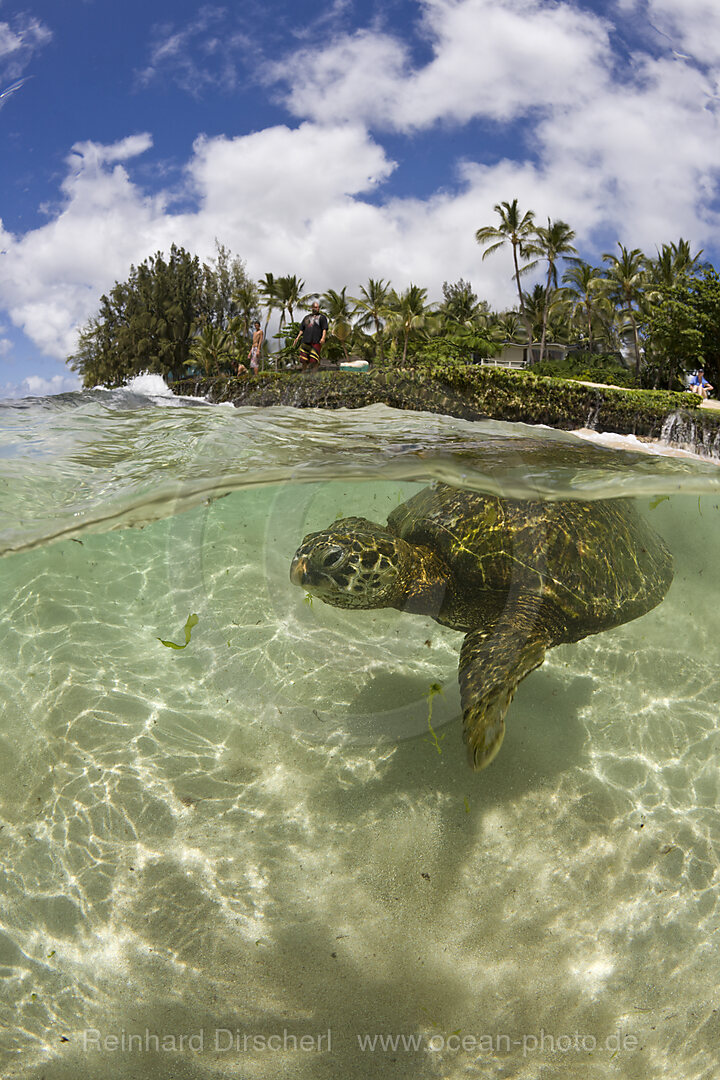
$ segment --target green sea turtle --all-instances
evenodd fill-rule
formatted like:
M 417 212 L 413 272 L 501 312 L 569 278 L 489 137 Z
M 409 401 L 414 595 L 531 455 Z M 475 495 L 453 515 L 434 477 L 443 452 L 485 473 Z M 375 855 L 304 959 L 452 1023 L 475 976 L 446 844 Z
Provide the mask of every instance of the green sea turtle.
M 356 516 L 337 521 L 325 530 L 307 535 L 292 560 L 290 580 L 327 603 L 342 608 L 365 609 L 389 607 L 433 617 L 436 621 L 466 634 L 461 648 L 459 674 L 465 738 L 472 766 L 478 770 L 491 763 L 503 741 L 505 715 L 519 682 L 542 663 L 547 649 L 559 644 L 573 642 L 638 618 L 660 603 L 672 582 L 672 559 L 663 542 L 629 500 L 547 502 L 521 501 L 483 495 L 439 484 L 424 489 L 390 514 L 386 527 Z

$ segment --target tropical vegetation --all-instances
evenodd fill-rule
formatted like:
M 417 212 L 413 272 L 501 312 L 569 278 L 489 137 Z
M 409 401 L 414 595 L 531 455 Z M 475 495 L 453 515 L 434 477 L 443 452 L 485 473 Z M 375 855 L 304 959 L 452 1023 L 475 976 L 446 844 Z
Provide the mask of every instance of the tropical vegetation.
M 72 368 L 82 374 L 84 385 L 119 385 L 132 376 L 146 372 L 159 374 L 170 380 L 177 380 L 194 368 L 210 375 L 237 369 L 237 356 L 244 350 L 251 321 L 259 315 L 259 296 L 257 288 L 246 274 L 243 262 L 218 244 L 215 258 L 204 264 L 184 249 L 173 245 L 168 258 L 159 252 L 130 270 L 128 278 L 101 297 L 99 311 L 80 332 L 77 350 L 69 361 Z
M 267 272 L 257 283 L 250 278 L 243 262 L 218 243 L 215 257 L 206 262 L 173 244 L 168 257 L 159 252 L 130 270 L 128 278 L 101 297 L 99 310 L 81 331 L 77 350 L 68 360 L 87 385 L 117 385 L 142 372 L 155 372 L 174 382 L 189 375 L 204 377 L 234 374 L 247 357 L 254 320 L 263 320 L 266 334 L 261 365 L 279 370 L 293 365 L 296 354 L 292 344 L 303 314 L 317 299 L 330 324 L 324 356 L 332 362 L 361 358 L 385 368 L 444 363 L 467 364 L 495 356 L 509 343 L 526 350 L 534 373 L 628 386 L 674 390 L 683 388 L 685 374 L 703 363 L 710 383 L 720 386 L 720 278 L 685 239 L 661 246 L 653 256 L 620 243 L 594 266 L 577 256 L 574 229 L 559 218 L 540 226 L 533 210 L 523 210 L 516 199 L 495 205 L 496 222 L 479 227 L 474 233 L 484 260 L 505 248 L 511 256 L 517 303 L 511 310 L 493 311 L 465 279 L 443 283 L 441 300 L 431 301 L 426 288 L 414 281 L 399 287 L 384 279 L 370 279 L 351 297 L 346 284 L 336 283 L 321 293 L 306 291 L 306 283 L 295 275 Z M 274 314 L 276 319 L 275 341 L 267 335 Z

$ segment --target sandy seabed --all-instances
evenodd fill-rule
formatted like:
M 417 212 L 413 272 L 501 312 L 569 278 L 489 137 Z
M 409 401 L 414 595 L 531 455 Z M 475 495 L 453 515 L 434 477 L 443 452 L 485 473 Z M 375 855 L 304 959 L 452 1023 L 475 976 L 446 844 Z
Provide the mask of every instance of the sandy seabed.
M 427 620 L 384 611 L 349 613 L 306 602 L 286 581 L 298 531 L 355 511 L 380 520 L 417 485 L 335 484 L 245 491 L 148 527 L 69 540 L 7 559 L 2 584 L 2 711 L 0 989 L 2 1076 L 19 1080 L 272 1077 L 480 1077 L 714 1078 L 720 1038 L 717 1000 L 720 824 L 718 613 L 718 499 L 672 498 L 652 509 L 652 520 L 676 551 L 677 575 L 666 602 L 641 621 L 554 651 L 517 692 L 501 754 L 487 772 L 472 774 L 462 749 L 456 671 L 460 636 Z M 180 641 L 189 612 L 200 616 L 187 650 L 164 649 L 157 637 Z M 434 702 L 430 738 L 427 692 L 435 680 L 444 687 Z

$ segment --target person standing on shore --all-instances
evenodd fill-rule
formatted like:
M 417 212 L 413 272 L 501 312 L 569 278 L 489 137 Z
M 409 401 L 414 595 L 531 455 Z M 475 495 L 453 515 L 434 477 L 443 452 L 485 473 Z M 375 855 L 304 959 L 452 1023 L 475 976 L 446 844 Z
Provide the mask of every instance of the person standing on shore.
M 257 374 L 259 370 L 261 349 L 264 338 L 264 333 L 261 328 L 260 321 L 255 321 L 251 348 L 248 357 L 250 363 L 250 367 L 253 373 Z
M 300 357 L 301 367 L 303 371 L 307 370 L 319 364 L 321 349 L 325 342 L 328 328 L 328 321 L 326 316 L 320 312 L 319 301 L 313 301 L 311 312 L 302 319 L 300 330 L 294 341 L 295 346 L 302 336 L 302 344 L 300 350 Z

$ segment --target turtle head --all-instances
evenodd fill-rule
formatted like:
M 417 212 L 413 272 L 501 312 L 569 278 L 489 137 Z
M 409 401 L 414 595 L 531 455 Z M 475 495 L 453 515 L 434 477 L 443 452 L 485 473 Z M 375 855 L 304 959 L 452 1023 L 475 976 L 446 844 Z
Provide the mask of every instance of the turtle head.
M 383 527 L 364 518 L 346 518 L 336 522 L 328 529 L 307 535 L 295 554 L 290 569 L 290 580 L 321 600 L 336 607 L 365 609 L 395 606 L 403 591 L 402 585 L 411 556 L 411 547 Z

